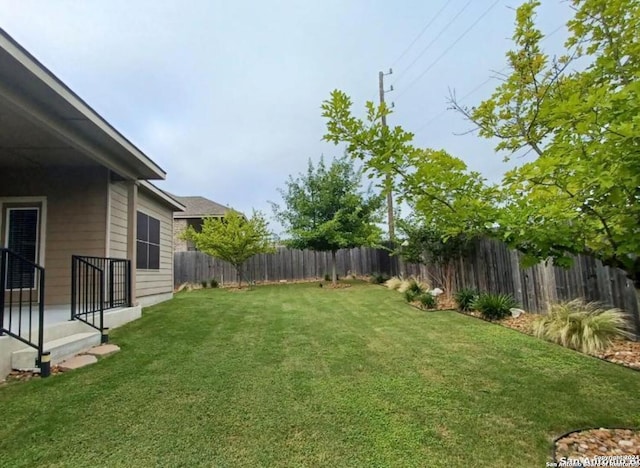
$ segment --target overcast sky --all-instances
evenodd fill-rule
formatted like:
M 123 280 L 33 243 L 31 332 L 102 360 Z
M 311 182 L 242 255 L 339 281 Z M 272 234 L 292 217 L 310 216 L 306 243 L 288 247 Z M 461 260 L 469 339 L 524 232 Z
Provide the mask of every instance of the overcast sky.
M 271 216 L 268 200 L 279 201 L 278 190 L 290 174 L 297 174 L 306 168 L 307 160 L 340 155 L 343 150 L 321 140 L 325 128 L 319 105 L 337 87 L 352 96 L 359 114 L 366 100 L 378 100 L 378 72 L 393 67 L 393 74 L 385 78 L 387 86 L 393 84 L 395 89 L 385 97 L 396 104 L 388 123 L 413 132 L 418 146 L 446 149 L 492 180 L 498 180 L 506 167 L 492 149 L 494 144 L 470 134 L 457 136 L 471 127 L 461 116 L 445 109 L 449 87 L 461 97 L 472 92 L 464 102 L 476 105 L 496 87 L 491 72 L 503 69 L 519 0 L 382 1 L 378 0 L 269 1 L 53 0 L 0 0 L 0 25 L 107 120 L 169 173 L 159 187 L 180 195 L 201 195 L 249 213 L 253 207 Z M 550 36 L 543 45 L 550 53 L 559 53 L 566 33 L 562 26 L 570 16 L 568 1 L 542 0 L 538 23 Z

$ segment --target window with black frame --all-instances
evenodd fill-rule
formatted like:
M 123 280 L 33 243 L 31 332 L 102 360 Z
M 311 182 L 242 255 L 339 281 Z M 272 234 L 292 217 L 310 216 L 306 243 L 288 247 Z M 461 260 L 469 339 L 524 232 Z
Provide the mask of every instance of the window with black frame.
M 160 222 L 159 220 L 139 211 L 137 213 L 137 269 L 152 270 L 158 270 L 160 267 Z

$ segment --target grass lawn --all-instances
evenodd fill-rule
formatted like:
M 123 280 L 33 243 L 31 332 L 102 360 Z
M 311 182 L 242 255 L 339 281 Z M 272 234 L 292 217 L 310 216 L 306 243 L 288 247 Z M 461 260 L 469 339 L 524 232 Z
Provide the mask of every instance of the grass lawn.
M 67 466 L 428 466 L 488 467 L 493 466 L 543 467 L 549 456 L 553 438 L 569 430 L 590 426 L 640 426 L 640 373 L 582 355 L 510 330 L 451 312 L 422 312 L 405 305 L 400 294 L 363 283 L 337 291 L 310 284 L 265 286 L 249 291 L 206 290 L 180 294 L 173 300 L 145 310 L 143 318 L 111 333 L 112 339 L 123 351 L 87 368 L 47 379 L 11 384 L 0 389 L 0 467 Z

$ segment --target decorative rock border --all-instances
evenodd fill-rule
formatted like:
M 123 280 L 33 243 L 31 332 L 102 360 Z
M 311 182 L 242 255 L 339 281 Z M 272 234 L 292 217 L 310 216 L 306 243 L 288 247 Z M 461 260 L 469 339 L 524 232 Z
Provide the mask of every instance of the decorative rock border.
M 633 428 L 587 428 L 576 430 L 563 434 L 554 440 L 552 459 L 556 463 L 563 458 L 581 459 L 599 456 L 640 456 L 640 430 Z

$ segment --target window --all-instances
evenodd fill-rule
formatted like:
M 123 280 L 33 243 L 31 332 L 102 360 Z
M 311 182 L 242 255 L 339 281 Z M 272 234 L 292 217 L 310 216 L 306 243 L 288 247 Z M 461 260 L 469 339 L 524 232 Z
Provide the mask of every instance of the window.
M 137 211 L 137 269 L 159 270 L 160 266 L 160 221 L 144 213 Z
M 27 259 L 32 262 L 37 263 L 38 259 L 39 208 L 33 207 L 23 208 L 8 208 L 6 212 L 6 244 L 7 248 Z M 33 268 L 26 268 L 22 262 L 14 262 L 9 259 L 8 268 L 10 272 L 8 276 L 6 289 L 31 288 L 35 288 L 35 277 Z

